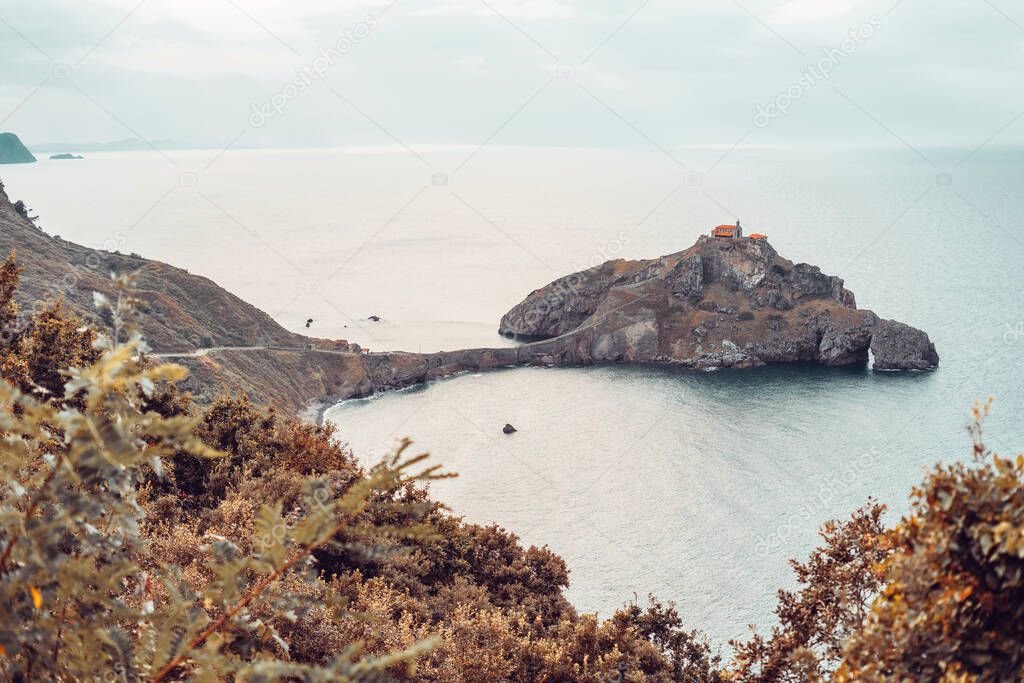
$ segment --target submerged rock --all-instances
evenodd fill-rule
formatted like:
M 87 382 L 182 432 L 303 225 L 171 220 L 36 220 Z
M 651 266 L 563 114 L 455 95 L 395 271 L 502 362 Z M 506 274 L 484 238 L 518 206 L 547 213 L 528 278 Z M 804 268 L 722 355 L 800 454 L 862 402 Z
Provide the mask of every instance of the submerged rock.
M 518 431 L 513 425 L 507 423 L 503 428 L 503 433 L 507 435 L 514 433 Z

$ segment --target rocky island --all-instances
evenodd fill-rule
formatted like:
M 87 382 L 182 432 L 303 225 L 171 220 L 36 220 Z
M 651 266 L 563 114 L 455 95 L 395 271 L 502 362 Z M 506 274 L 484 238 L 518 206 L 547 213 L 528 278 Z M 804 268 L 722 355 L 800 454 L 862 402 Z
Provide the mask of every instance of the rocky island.
M 516 347 L 472 349 L 426 354 L 400 353 L 365 353 L 343 361 L 347 366 L 330 396 L 336 399 L 366 396 L 379 391 L 404 387 L 457 373 L 523 365 L 572 366 L 606 363 L 658 363 L 698 369 L 755 367 L 775 363 L 814 363 L 830 367 L 867 364 L 871 356 L 876 370 L 927 370 L 938 366 L 938 352 L 925 332 L 856 307 L 855 298 L 840 279 L 806 263 L 794 263 L 780 256 L 765 238 L 723 237 L 701 237 L 690 249 L 653 260 L 635 261 L 615 260 L 559 279 L 532 293 L 502 318 L 498 332 L 524 342 Z
M 752 367 L 773 363 L 809 362 L 830 366 L 865 364 L 873 354 L 875 369 L 924 370 L 938 365 L 936 350 L 925 332 L 856 308 L 855 299 L 839 279 L 807 264 L 795 264 L 779 256 L 765 239 L 702 237 L 686 251 L 645 261 L 615 260 L 559 279 L 532 293 L 502 317 L 499 332 L 524 342 L 516 346 L 427 353 L 369 352 L 343 340 L 316 339 L 288 331 L 266 314 L 209 280 L 157 261 L 88 248 L 46 234 L 9 200 L 0 182 L 0 252 L 15 253 L 23 271 L 17 298 L 26 309 L 61 299 L 64 306 L 91 320 L 93 291 L 113 295 L 110 273 L 136 272 L 142 328 L 154 353 L 191 369 L 183 387 L 205 402 L 220 392 L 247 393 L 253 400 L 297 413 L 317 403 L 321 404 L 404 387 L 459 373 L 522 365 L 561 366 L 638 362 L 671 364 L 691 368 Z
M 49 157 L 50 160 L 80 160 L 85 158 L 81 155 L 78 155 L 70 153 L 60 153 L 58 154 L 54 154 Z
M 8 132 L 0 133 L 0 164 L 34 163 L 36 159 L 15 134 Z
M 796 264 L 780 256 L 764 237 L 704 236 L 685 251 L 651 260 L 637 261 L 617 260 L 561 278 L 534 292 L 502 317 L 499 333 L 518 338 L 551 340 L 551 360 L 558 363 L 635 362 L 673 363 L 692 368 L 751 367 L 773 363 L 806 362 L 834 366 L 868 363 L 870 351 L 875 369 L 923 370 L 935 367 L 940 359 L 926 333 L 856 307 L 855 297 L 838 277 L 823 274 L 819 268 L 803 263 Z

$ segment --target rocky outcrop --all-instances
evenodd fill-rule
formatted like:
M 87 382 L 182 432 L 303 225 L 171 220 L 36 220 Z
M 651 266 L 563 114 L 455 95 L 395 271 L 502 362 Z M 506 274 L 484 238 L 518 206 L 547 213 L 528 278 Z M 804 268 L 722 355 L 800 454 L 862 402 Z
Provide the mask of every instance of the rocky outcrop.
M 499 331 L 526 341 L 516 347 L 471 349 L 427 354 L 401 353 L 338 354 L 333 357 L 313 351 L 274 357 L 278 367 L 288 366 L 288 382 L 312 381 L 300 392 L 283 391 L 291 400 L 320 395 L 335 400 L 367 396 L 459 373 L 523 365 L 565 366 L 623 362 L 668 363 L 694 368 L 754 367 L 772 363 L 807 362 L 833 367 L 867 363 L 872 352 L 877 369 L 921 370 L 937 366 L 938 357 L 926 333 L 906 325 L 880 319 L 872 311 L 857 309 L 854 297 L 841 280 L 807 264 L 795 264 L 779 256 L 766 241 L 702 238 L 689 250 L 653 260 L 631 262 L 618 260 L 558 280 L 534 292 L 504 316 Z M 238 352 L 217 352 L 188 364 L 219 365 L 227 375 L 250 380 L 259 376 L 260 368 L 273 367 L 269 356 L 263 363 Z M 283 380 L 275 374 L 258 384 L 280 384 Z
M 927 369 L 939 362 L 926 333 L 902 324 L 880 319 L 871 311 L 857 309 L 854 297 L 841 280 L 807 264 L 795 264 L 779 256 L 766 241 L 702 238 L 689 250 L 650 261 L 616 261 L 562 278 L 534 292 L 502 318 L 500 332 L 525 341 L 515 347 L 471 349 L 436 353 L 339 353 L 332 351 L 226 350 L 178 360 L 193 370 L 186 386 L 206 399 L 220 386 L 297 411 L 315 398 L 323 404 L 406 387 L 455 374 L 526 365 L 581 365 L 618 362 L 671 363 L 693 368 L 752 367 L 773 363 L 806 362 L 834 366 L 868 363 L 870 350 L 879 369 Z
M 406 387 L 453 374 L 524 365 L 582 365 L 613 362 L 671 363 L 693 368 L 752 367 L 769 363 L 812 362 L 832 366 L 867 363 L 870 350 L 879 369 L 927 369 L 939 363 L 935 349 L 924 332 L 859 309 L 841 280 L 807 264 L 792 264 L 763 240 L 702 238 L 688 250 L 648 261 L 617 260 L 562 278 L 534 292 L 501 319 L 500 332 L 526 342 L 517 346 L 432 353 L 367 353 L 347 341 L 311 339 L 285 330 L 270 317 L 207 279 L 156 261 L 83 247 L 45 234 L 10 203 L 0 182 L 0 252 L 15 250 L 23 272 L 17 299 L 27 309 L 60 298 L 84 316 L 91 316 L 93 291 L 112 294 L 110 273 L 136 272 L 142 327 L 152 348 L 191 369 L 184 386 L 203 402 L 220 392 L 247 393 L 255 400 L 298 413 L 315 401 L 323 404 Z
M 527 340 L 546 338 L 555 341 L 549 354 L 555 363 L 642 362 L 673 363 L 696 368 L 751 367 L 769 363 L 808 362 L 836 366 L 867 363 L 872 352 L 878 369 L 924 370 L 938 365 L 938 356 L 926 333 L 909 326 L 879 319 L 873 312 L 856 308 L 855 297 L 838 277 L 823 274 L 818 267 L 782 259 L 766 240 L 701 237 L 691 249 L 654 260 L 614 261 L 560 279 L 532 293 L 502 318 L 499 333 Z
M 12 133 L 6 132 L 0 134 L 0 164 L 34 163 L 36 159 L 29 150 L 25 147 L 17 136 Z
M 903 370 L 907 369 L 922 370 L 938 365 L 939 358 L 934 345 L 924 332 L 897 321 L 883 320 L 873 328 L 870 349 L 874 357 L 874 369 Z

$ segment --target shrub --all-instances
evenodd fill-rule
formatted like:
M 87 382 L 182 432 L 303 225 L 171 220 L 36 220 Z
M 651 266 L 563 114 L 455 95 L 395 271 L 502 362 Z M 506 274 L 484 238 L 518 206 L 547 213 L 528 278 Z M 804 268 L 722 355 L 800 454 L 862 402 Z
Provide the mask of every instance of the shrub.
M 4 330 L 0 342 L 0 367 L 5 378 L 24 392 L 39 396 L 62 397 L 64 392 L 64 373 L 66 368 L 87 364 L 99 357 L 93 345 L 96 335 L 76 317 L 67 313 L 59 299 L 25 321 L 14 298 L 21 272 L 16 263 L 13 251 L 0 269 L 0 326 Z
M 196 417 L 166 417 L 142 407 L 158 383 L 182 378 L 184 370 L 171 365 L 147 366 L 138 358 L 145 346 L 127 319 L 131 301 L 124 296 L 110 306 L 116 323 L 129 339 L 122 345 L 103 335 L 96 339 L 97 359 L 89 365 L 69 368 L 63 397 L 81 396 L 78 407 L 35 398 L 6 382 L 0 382 L 0 422 L 6 437 L 0 444 L 0 474 L 5 483 L 0 494 L 0 673 L 12 680 L 97 679 L 112 672 L 127 680 L 159 680 L 193 674 L 205 679 L 252 679 L 349 680 L 395 668 L 423 653 L 433 641 L 419 641 L 386 656 L 362 658 L 359 643 L 349 642 L 323 667 L 286 660 L 288 647 L 272 622 L 292 623 L 312 607 L 297 590 L 279 590 L 285 582 L 317 584 L 312 555 L 351 525 L 366 535 L 419 538 L 429 532 L 423 524 L 377 527 L 360 517 L 367 509 L 388 504 L 382 492 L 439 476 L 433 467 L 411 474 L 425 456 L 409 458 L 398 453 L 337 496 L 322 479 L 308 479 L 304 484 L 302 514 L 284 518 L 281 503 L 260 505 L 251 518 L 251 546 L 244 549 L 223 536 L 204 534 L 200 548 L 209 581 L 190 586 L 176 570 L 145 561 L 148 543 L 140 529 L 141 511 L 135 493 L 148 468 L 160 472 L 162 459 L 180 452 L 207 459 L 223 457 L 195 436 Z M 194 553 L 198 530 L 180 529 L 186 546 Z M 318 604 L 332 611 L 345 606 L 326 593 Z
M 0 678 L 16 680 L 77 680 L 112 676 L 123 680 L 340 680 L 376 678 L 430 681 L 476 681 L 493 676 L 512 681 L 672 681 L 682 651 L 702 652 L 667 611 L 655 620 L 631 607 L 600 623 L 594 615 L 578 616 L 561 593 L 569 583 L 566 563 L 546 548 L 522 548 L 517 537 L 496 526 L 480 527 L 449 515 L 419 484 L 439 476 L 434 469 L 410 473 L 423 456 L 407 458 L 406 443 L 396 455 L 366 472 L 336 439 L 332 428 L 305 424 L 240 398 L 221 397 L 202 409 L 172 384 L 184 371 L 172 366 L 150 366 L 132 320 L 133 301 L 122 280 L 117 302 L 95 299 L 112 332 L 98 336 L 57 306 L 28 319 L 24 330 L 74 330 L 95 344 L 86 351 L 63 334 L 38 334 L 34 343 L 7 343 L 4 354 L 0 417 L 7 440 L 0 442 L 0 540 Z M 0 314 L 6 322 L 20 319 L 13 297 L 17 271 L 12 258 L 0 273 Z M 50 359 L 36 365 L 67 384 L 57 393 L 21 388 L 34 357 Z M 66 358 L 79 359 L 72 369 L 51 371 Z M 710 660 L 695 665 L 711 676 Z
M 911 510 L 890 533 L 894 550 L 883 566 L 885 585 L 862 628 L 851 634 L 837 679 L 843 681 L 883 680 L 940 680 L 999 681 L 1024 679 L 1024 455 L 1008 460 L 989 450 L 983 442 L 982 422 L 989 412 L 989 404 L 975 405 L 972 428 L 974 462 L 937 466 L 913 493 Z
M 881 520 L 884 506 L 870 501 L 846 522 L 827 522 L 819 533 L 825 544 L 812 552 L 806 564 L 791 560 L 800 591 L 779 590 L 776 611 L 779 623 L 766 638 L 755 633 L 748 642 L 734 642 L 733 680 L 748 682 L 823 680 L 838 666 L 846 640 L 862 623 L 883 582 L 877 567 L 888 555 L 888 544 L 883 541 L 884 527 Z
M 117 281 L 118 301 L 96 298 L 112 331 L 97 335 L 56 303 L 25 319 L 13 299 L 19 273 L 12 257 L 0 269 L 0 372 L 0 674 L 2 680 L 83 680 L 114 676 L 124 680 L 363 680 L 377 677 L 421 681 L 634 681 L 714 683 L 721 681 L 995 681 L 1024 679 L 1024 456 L 1005 459 L 985 447 L 981 426 L 990 406 L 976 406 L 972 434 L 974 462 L 936 466 L 913 493 L 911 511 L 889 530 L 882 525 L 883 506 L 871 501 L 848 520 L 822 526 L 822 545 L 803 563 L 792 561 L 798 589 L 779 592 L 777 627 L 733 645 L 734 657 L 726 668 L 699 633 L 685 629 L 673 605 L 629 603 L 606 620 L 576 612 L 563 596 L 570 574 L 565 562 L 547 548 L 523 547 L 516 536 L 499 527 L 468 524 L 431 500 L 423 484 L 441 476 L 435 467 L 416 471 L 425 456 L 407 456 L 408 444 L 367 472 L 337 439 L 332 428 L 305 424 L 239 397 L 221 397 L 202 409 L 172 384 L 185 372 L 176 366 L 150 364 L 133 321 L 129 278 Z

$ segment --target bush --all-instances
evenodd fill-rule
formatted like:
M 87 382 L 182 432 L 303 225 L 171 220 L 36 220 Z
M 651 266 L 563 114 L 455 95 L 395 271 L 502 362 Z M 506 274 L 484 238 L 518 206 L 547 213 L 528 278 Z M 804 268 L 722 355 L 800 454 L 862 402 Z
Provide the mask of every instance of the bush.
M 174 568 L 147 561 L 148 542 L 140 530 L 141 511 L 136 492 L 148 469 L 159 473 L 163 459 L 182 452 L 205 460 L 224 456 L 195 437 L 196 417 L 166 417 L 142 408 L 158 383 L 182 378 L 184 370 L 170 365 L 148 366 L 138 359 L 145 346 L 131 326 L 124 326 L 129 342 L 119 345 L 103 335 L 97 338 L 98 359 L 88 365 L 69 369 L 64 397 L 81 396 L 79 407 L 38 399 L 0 381 L 1 419 L 6 438 L 0 445 L 2 478 L 0 556 L 0 673 L 12 680 L 95 680 L 112 672 L 127 680 L 163 680 L 196 673 L 205 678 L 350 680 L 397 667 L 423 653 L 434 641 L 421 640 L 386 656 L 361 658 L 361 648 L 354 642 L 336 652 L 324 667 L 286 660 L 287 646 L 273 622 L 292 623 L 311 608 L 294 585 L 318 583 L 311 556 L 349 526 L 367 535 L 419 538 L 429 532 L 423 524 L 378 527 L 360 517 L 369 508 L 389 505 L 387 491 L 438 476 L 434 468 L 410 473 L 424 458 L 396 455 L 339 494 L 324 481 L 310 478 L 303 483 L 302 514 L 283 517 L 281 503 L 256 506 L 240 519 L 251 522 L 251 543 L 245 548 L 217 534 L 185 536 L 194 563 L 201 557 L 208 581 L 192 586 Z M 129 306 L 125 297 L 112 306 L 115 320 L 124 324 Z M 333 611 L 345 606 L 328 593 L 317 603 Z
M 780 591 L 777 612 L 780 622 L 767 639 L 756 635 L 746 643 L 733 643 L 736 653 L 729 675 L 737 681 L 775 681 L 834 680 L 844 682 L 881 681 L 997 681 L 1024 680 L 1024 454 L 1008 460 L 989 450 L 982 439 L 982 423 L 990 408 L 988 403 L 975 407 L 970 432 L 973 438 L 973 462 L 936 466 L 913 492 L 911 511 L 889 530 L 881 526 L 881 506 L 871 503 L 846 522 L 826 524 L 821 533 L 825 543 L 806 564 L 792 563 L 802 588 L 797 592 Z
M 124 680 L 303 680 L 526 681 L 634 682 L 1020 680 L 1024 675 L 1024 456 L 1006 460 L 985 448 L 981 427 L 989 404 L 975 408 L 973 462 L 937 466 L 913 494 L 911 512 L 888 530 L 882 523 L 883 506 L 871 501 L 848 520 L 822 526 L 822 546 L 794 568 L 798 588 L 779 592 L 778 623 L 768 634 L 733 644 L 733 659 L 724 665 L 699 633 L 685 629 L 673 605 L 629 603 L 606 620 L 577 613 L 564 597 L 570 570 L 549 548 L 523 547 L 516 536 L 497 526 L 469 525 L 430 499 L 423 484 L 442 475 L 407 453 L 409 444 L 367 472 L 336 438 L 332 427 L 311 426 L 240 398 L 221 397 L 202 409 L 173 385 L 185 372 L 176 366 L 150 364 L 133 322 L 128 278 L 117 281 L 118 301 L 96 300 L 113 330 L 98 335 L 55 303 L 24 320 L 13 299 L 19 273 L 12 257 L 0 269 L 0 372 L 0 629 L 0 678 L 13 681 L 98 679 L 112 675 Z
M 412 472 L 424 456 L 406 457 L 408 443 L 389 459 L 366 472 L 336 439 L 332 428 L 305 424 L 239 398 L 221 398 L 200 409 L 172 383 L 184 374 L 179 367 L 149 364 L 132 320 L 132 301 L 124 279 L 117 303 L 96 298 L 113 331 L 96 336 L 57 308 L 30 319 L 26 329 L 75 329 L 96 341 L 91 355 L 63 373 L 64 390 L 31 394 L 19 388 L 32 358 L 51 359 L 38 367 L 54 368 L 67 341 L 61 334 L 39 334 L 37 343 L 6 346 L 0 394 L 0 418 L 7 437 L 0 445 L 0 581 L 0 678 L 15 680 L 79 680 L 113 676 L 125 680 L 361 680 L 478 681 L 482 680 L 673 681 L 675 670 L 711 672 L 698 643 L 682 630 L 671 608 L 657 608 L 655 617 L 631 607 L 600 623 L 593 615 L 578 616 L 561 593 L 569 583 L 566 563 L 546 548 L 523 548 L 515 536 L 498 527 L 466 524 L 430 500 L 422 483 L 440 476 L 434 468 Z M 0 283 L 0 316 L 13 321 L 19 315 L 12 297 L 18 271 L 11 260 Z
M 807 563 L 791 561 L 800 591 L 779 591 L 776 612 L 779 622 L 767 639 L 755 633 L 748 642 L 734 642 L 733 680 L 751 683 L 784 680 L 823 680 L 837 667 L 842 658 L 843 647 L 850 634 L 860 627 L 883 583 L 877 568 L 888 555 L 888 545 L 882 541 L 884 527 L 881 520 L 884 506 L 870 501 L 846 522 L 827 522 L 819 533 L 825 544 L 812 552 Z
M 14 298 L 20 276 L 13 252 L 0 269 L 0 325 L 4 332 L 0 340 L 0 365 L 4 378 L 24 392 L 41 397 L 55 397 L 59 400 L 63 399 L 66 369 L 94 362 L 100 355 L 94 347 L 95 333 L 74 315 L 68 314 L 59 299 L 25 321 Z
M 894 550 L 882 568 L 886 583 L 863 626 L 851 635 L 837 679 L 843 681 L 880 680 L 946 680 L 999 681 L 1024 679 L 1024 455 L 1008 460 L 989 450 L 983 442 L 982 421 L 989 411 L 989 403 L 974 407 L 975 421 L 970 430 L 974 443 L 974 462 L 937 466 L 913 493 L 911 511 L 895 526 L 888 538 Z

